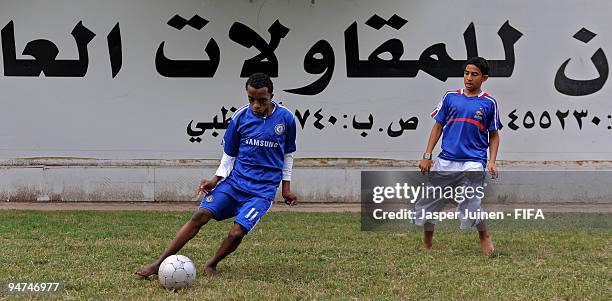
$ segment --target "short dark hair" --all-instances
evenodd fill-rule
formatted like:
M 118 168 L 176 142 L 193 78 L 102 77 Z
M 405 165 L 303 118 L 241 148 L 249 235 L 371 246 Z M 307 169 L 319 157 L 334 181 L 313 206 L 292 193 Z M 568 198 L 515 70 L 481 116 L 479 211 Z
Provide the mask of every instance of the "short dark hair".
M 270 78 L 267 74 L 263 73 L 255 73 L 250 76 L 246 82 L 245 88 L 248 88 L 249 85 L 257 89 L 267 87 L 269 93 L 273 93 L 273 84 Z
M 466 66 L 471 64 L 475 66 L 480 69 L 481 73 L 484 75 L 488 75 L 489 73 L 489 65 L 486 59 L 485 59 L 481 57 L 472 57 L 467 60 L 466 65 Z

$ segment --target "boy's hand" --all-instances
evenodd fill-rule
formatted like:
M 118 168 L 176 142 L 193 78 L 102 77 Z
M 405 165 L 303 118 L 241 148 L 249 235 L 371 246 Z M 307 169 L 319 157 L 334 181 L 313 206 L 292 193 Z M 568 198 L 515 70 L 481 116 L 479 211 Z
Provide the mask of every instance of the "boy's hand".
M 419 164 L 419 168 L 423 174 L 430 171 L 432 166 L 432 160 L 424 159 L 422 159 Z
M 216 176 L 209 180 L 207 179 L 201 179 L 199 187 L 197 191 L 196 190 L 197 194 L 206 194 L 210 192 L 217 184 L 219 181 L 220 177 Z
M 296 195 L 289 191 L 283 191 L 282 194 L 285 204 L 290 205 L 288 206 L 293 206 L 297 205 L 298 201 L 298 199 Z
M 489 162 L 488 169 L 488 170 L 490 174 L 492 179 L 496 179 L 498 176 L 498 172 L 496 166 L 497 165 L 493 162 Z

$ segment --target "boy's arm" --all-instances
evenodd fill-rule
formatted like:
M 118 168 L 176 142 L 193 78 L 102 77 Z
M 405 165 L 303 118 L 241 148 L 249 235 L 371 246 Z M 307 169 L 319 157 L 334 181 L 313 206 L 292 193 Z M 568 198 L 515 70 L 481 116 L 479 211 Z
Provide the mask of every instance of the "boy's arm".
M 490 156 L 489 160 L 488 169 L 493 179 L 497 177 L 496 159 L 499 147 L 500 141 L 499 131 L 490 131 L 489 134 L 489 148 Z
M 238 131 L 237 116 L 233 116 L 227 128 L 222 141 L 223 149 L 223 155 L 221 159 L 220 164 L 214 176 L 210 180 L 204 179 L 201 180 L 197 191 L 198 195 L 209 193 L 219 182 L 220 180 L 229 176 L 234 166 L 234 164 L 239 153 L 240 135 Z
M 290 206 L 294 206 L 298 203 L 298 199 L 296 195 L 291 192 L 291 188 L 290 186 L 291 182 L 294 153 L 297 149 L 296 144 L 296 126 L 295 119 L 292 115 L 287 122 L 287 131 L 286 142 L 284 152 L 284 162 L 282 170 L 282 181 L 281 188 L 282 196 L 286 204 Z
M 211 191 L 218 183 L 222 178 L 227 178 L 233 169 L 236 158 L 228 155 L 224 153 L 221 159 L 220 164 L 217 170 L 213 176 L 210 180 L 205 179 L 201 179 L 198 194 L 205 194 Z
M 438 141 L 442 134 L 443 125 L 436 121 L 434 125 L 431 130 L 428 142 L 425 153 L 431 155 Z M 429 172 L 431 168 L 432 163 L 431 159 L 422 158 L 419 164 L 419 167 L 422 172 Z
M 297 204 L 298 200 L 297 196 L 291 192 L 291 188 L 290 186 L 292 174 L 293 159 L 294 157 L 293 153 L 289 153 L 284 156 L 284 163 L 282 173 L 282 183 L 281 188 L 282 196 L 286 204 L 292 206 Z

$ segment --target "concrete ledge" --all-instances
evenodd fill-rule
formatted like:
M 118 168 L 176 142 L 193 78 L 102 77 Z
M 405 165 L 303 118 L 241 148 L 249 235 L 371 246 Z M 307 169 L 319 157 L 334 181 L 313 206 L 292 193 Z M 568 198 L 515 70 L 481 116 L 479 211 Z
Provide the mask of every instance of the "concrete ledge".
M 32 157 L 26 158 L 0 159 L 0 168 L 5 167 L 52 167 L 56 166 L 65 167 L 82 167 L 86 166 L 107 167 L 217 167 L 219 163 L 218 159 L 106 159 L 59 157 Z M 418 166 L 419 160 L 399 160 L 368 158 L 295 158 L 294 167 L 317 168 L 371 168 L 400 167 L 414 168 Z M 612 161 L 592 160 L 562 161 L 508 161 L 502 160 L 496 162 L 499 168 L 524 168 L 529 170 L 541 168 L 547 170 L 553 168 L 567 169 L 580 168 L 604 169 L 612 168 Z
M 0 210 L 25 210 L 48 211 L 176 211 L 180 212 L 187 211 L 191 212 L 197 209 L 199 204 L 195 202 L 157 202 L 153 203 L 141 202 L 56 202 L 0 202 Z M 275 203 L 270 211 L 275 212 L 361 212 L 361 205 L 358 203 L 325 203 L 318 202 L 314 203 L 306 203 L 291 207 L 285 205 L 281 203 Z M 559 204 L 549 205 L 544 205 L 536 207 L 548 213 L 551 212 L 561 212 L 604 213 L 612 213 L 612 204 L 600 205 L 602 204 Z M 512 212 L 516 208 L 524 209 L 529 207 L 519 204 L 513 205 L 486 205 L 486 209 L 490 211 Z

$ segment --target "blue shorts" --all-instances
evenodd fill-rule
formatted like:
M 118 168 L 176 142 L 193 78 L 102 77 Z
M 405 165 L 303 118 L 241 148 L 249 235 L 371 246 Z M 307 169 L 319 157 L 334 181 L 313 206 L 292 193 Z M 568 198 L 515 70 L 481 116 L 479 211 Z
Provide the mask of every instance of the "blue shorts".
M 213 214 L 213 218 L 218 221 L 224 220 L 235 216 L 235 223 L 240 224 L 248 233 L 252 230 L 263 216 L 265 215 L 272 205 L 272 200 L 246 193 L 236 189 L 223 181 L 217 185 L 214 190 L 204 196 L 201 201 L 200 208 L 207 209 Z

